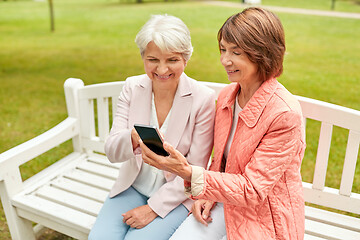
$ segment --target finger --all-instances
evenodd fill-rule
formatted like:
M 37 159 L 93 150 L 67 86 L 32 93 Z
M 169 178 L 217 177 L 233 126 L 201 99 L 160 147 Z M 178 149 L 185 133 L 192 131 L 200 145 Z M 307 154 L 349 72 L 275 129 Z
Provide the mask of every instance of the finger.
M 203 219 L 202 214 L 202 204 L 199 203 L 201 202 L 195 202 L 193 206 L 193 214 L 196 220 L 205 225 L 206 226 L 208 225 L 206 221 Z
M 123 222 L 126 223 L 126 222 L 129 218 L 129 216 L 125 213 L 121 215 L 123 216 Z
M 203 205 L 202 217 L 205 221 L 210 215 L 212 204 L 208 204 L 210 203 L 208 202 Z
M 167 142 L 165 141 L 163 144 L 164 149 L 171 155 L 169 156 L 176 156 L 178 153 L 178 151 L 171 145 Z

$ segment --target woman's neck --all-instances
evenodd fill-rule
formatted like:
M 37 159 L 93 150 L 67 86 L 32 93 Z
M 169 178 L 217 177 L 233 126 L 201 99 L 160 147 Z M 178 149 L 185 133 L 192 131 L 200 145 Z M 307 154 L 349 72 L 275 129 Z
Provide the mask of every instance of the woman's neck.
M 260 87 L 263 82 L 259 81 L 255 81 L 257 82 L 253 82 L 250 84 L 240 84 L 239 82 L 240 88 L 239 92 L 240 91 L 238 95 L 238 102 L 241 108 L 244 108 L 245 106 L 254 94 Z
M 162 85 L 160 86 L 153 86 L 154 100 L 157 116 L 159 127 L 160 128 L 164 122 L 172 106 L 176 92 L 177 88 L 177 85 L 171 87 Z

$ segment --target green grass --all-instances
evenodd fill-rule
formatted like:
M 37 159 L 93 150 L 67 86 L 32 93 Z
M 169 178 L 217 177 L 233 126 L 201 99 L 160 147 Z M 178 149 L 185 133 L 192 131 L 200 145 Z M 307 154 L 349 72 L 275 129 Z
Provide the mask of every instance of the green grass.
M 151 14 L 166 13 L 180 17 L 190 28 L 195 51 L 186 69 L 186 73 L 196 79 L 204 81 L 227 82 L 227 77 L 220 63 L 216 35 L 218 30 L 227 17 L 242 9 L 210 6 L 195 2 L 151 2 L 147 1 L 143 4 L 128 3 L 115 0 L 70 0 L 54 1 L 55 13 L 55 33 L 50 33 L 48 2 L 21 1 L 0 1 L 0 153 L 36 136 L 57 124 L 67 116 L 63 90 L 63 84 L 66 78 L 75 77 L 83 79 L 86 84 L 123 80 L 127 77 L 144 72 L 143 65 L 134 41 L 135 35 Z M 360 38 L 360 20 L 278 13 L 282 21 L 286 32 L 287 52 L 285 59 L 285 71 L 280 80 L 292 93 L 333 103 L 360 110 L 359 92 L 360 67 L 360 46 L 358 42 Z M 347 131 L 335 127 L 335 131 L 329 164 L 330 177 L 326 181 L 327 186 L 338 186 L 342 169 L 338 169 L 343 160 L 347 135 Z M 21 170 L 24 180 L 72 151 L 70 141 L 62 145 L 22 166 Z M 317 148 L 316 141 L 320 124 L 310 121 L 307 136 L 307 150 L 302 169 L 303 178 L 307 181 L 311 180 L 314 154 Z M 322 0 L 306 1 L 264 1 L 263 4 L 302 7 L 312 7 L 322 9 L 329 1 Z M 10 240 L 3 212 L 0 210 L 0 239 Z M 360 193 L 360 177 L 356 177 L 353 190 Z M 55 234 L 49 234 L 42 239 L 67 239 Z M 357 166 L 356 175 L 360 176 L 360 166 Z M 339 9 L 342 1 L 336 1 Z M 355 11 L 359 6 L 352 5 Z

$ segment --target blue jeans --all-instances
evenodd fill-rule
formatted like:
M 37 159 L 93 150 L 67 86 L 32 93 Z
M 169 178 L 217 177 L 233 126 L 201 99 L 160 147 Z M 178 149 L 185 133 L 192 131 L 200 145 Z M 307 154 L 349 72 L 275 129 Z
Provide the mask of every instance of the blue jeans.
M 129 240 L 155 239 L 159 240 L 164 239 L 168 240 L 178 227 L 185 219 L 189 211 L 181 204 L 173 210 L 164 218 L 157 217 L 145 227 L 140 229 L 130 228 L 127 224 L 123 223 L 123 219 L 122 214 L 137 207 L 147 204 L 148 197 L 145 196 L 136 191 L 133 187 L 131 187 L 113 198 L 107 198 L 102 208 L 99 213 L 95 223 L 88 237 L 89 240 L 120 240 L 124 239 Z

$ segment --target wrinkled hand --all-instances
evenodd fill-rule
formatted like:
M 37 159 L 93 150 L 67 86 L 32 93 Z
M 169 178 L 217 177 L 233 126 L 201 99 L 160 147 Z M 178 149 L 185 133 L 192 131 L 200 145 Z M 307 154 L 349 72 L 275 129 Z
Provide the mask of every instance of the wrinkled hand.
M 130 226 L 132 228 L 140 229 L 144 227 L 154 220 L 158 215 L 147 205 L 143 205 L 143 206 L 138 207 L 131 210 L 123 214 L 122 213 L 123 218 L 123 222 Z
M 210 217 L 211 211 L 214 205 L 215 206 L 213 201 L 200 199 L 201 200 L 196 200 L 192 207 L 192 213 L 197 221 L 198 221 L 206 226 L 212 221 L 212 218 Z
M 133 149 L 134 151 L 138 146 L 139 148 L 139 143 L 140 137 L 134 127 L 131 132 L 131 138 Z
M 192 168 L 191 167 L 184 156 L 167 142 L 164 142 L 163 147 L 171 156 L 165 157 L 158 155 L 152 151 L 140 140 L 140 146 L 142 150 L 142 157 L 144 162 L 161 170 L 164 170 L 175 174 L 188 181 L 191 181 Z

